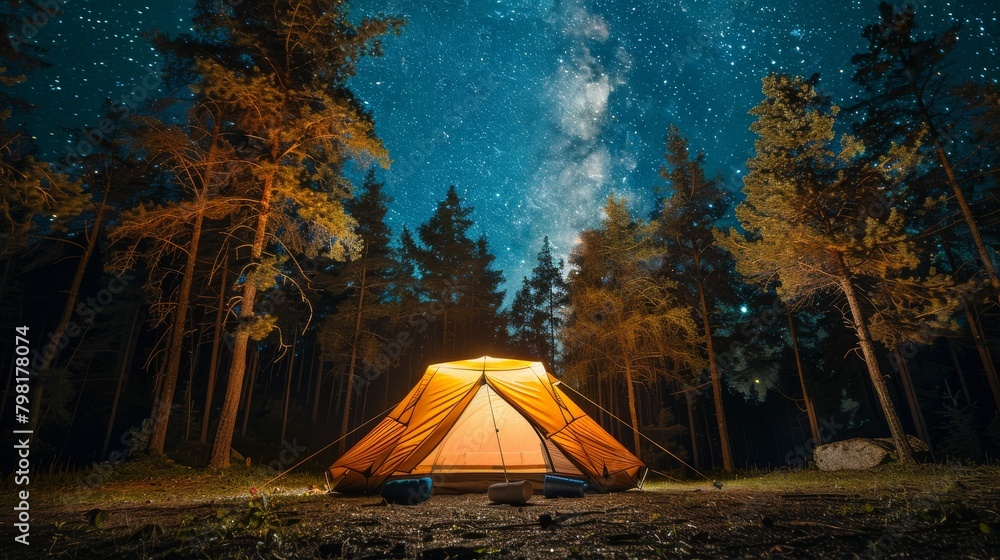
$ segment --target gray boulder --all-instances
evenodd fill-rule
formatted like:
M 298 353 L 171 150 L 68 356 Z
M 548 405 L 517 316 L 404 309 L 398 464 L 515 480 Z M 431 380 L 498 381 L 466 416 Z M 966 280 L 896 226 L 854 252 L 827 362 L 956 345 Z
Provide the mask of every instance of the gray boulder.
M 813 458 L 818 468 L 824 471 L 857 470 L 867 470 L 890 461 L 890 455 L 895 452 L 895 446 L 892 438 L 855 438 L 817 446 L 814 451 Z M 926 443 L 913 436 L 907 436 L 911 446 L 915 454 L 924 454 L 930 451 Z

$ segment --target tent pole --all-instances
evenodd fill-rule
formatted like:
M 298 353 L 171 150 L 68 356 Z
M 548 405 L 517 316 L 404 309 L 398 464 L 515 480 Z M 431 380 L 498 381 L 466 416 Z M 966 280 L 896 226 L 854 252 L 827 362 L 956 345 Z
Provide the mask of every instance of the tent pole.
M 487 396 L 495 431 L 502 466 L 504 473 L 506 483 L 509 483 L 509 480 L 506 468 L 499 436 L 499 430 L 497 426 L 491 398 L 491 390 L 488 384 L 486 384 Z

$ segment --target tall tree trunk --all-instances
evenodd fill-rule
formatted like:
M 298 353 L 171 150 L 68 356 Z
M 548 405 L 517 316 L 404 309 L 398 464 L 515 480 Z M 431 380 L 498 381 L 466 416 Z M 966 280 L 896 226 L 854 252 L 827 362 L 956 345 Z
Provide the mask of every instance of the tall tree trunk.
M 442 315 L 442 340 L 441 355 L 438 357 L 442 360 L 446 359 L 447 349 L 447 336 L 448 314 L 448 302 L 445 302 Z
M 414 383 L 413 377 L 415 369 L 413 363 L 415 357 L 416 351 L 416 343 L 414 343 L 407 355 L 407 381 L 406 388 L 413 387 Z
M 185 425 L 183 438 L 186 442 L 190 440 L 192 413 L 192 403 L 193 397 L 192 393 L 194 376 L 196 366 L 193 355 L 189 367 L 189 373 L 184 394 L 185 417 L 184 424 Z M 192 344 L 196 344 L 193 340 Z
M 552 369 L 554 374 L 556 374 L 557 365 L 556 362 L 556 332 L 554 319 L 555 315 L 554 311 L 555 305 L 554 296 L 552 292 L 553 288 L 549 286 L 547 301 L 548 305 L 546 320 L 549 327 L 549 346 L 547 354 L 548 363 L 548 367 Z
M 155 381 L 153 393 L 154 396 L 160 394 L 163 381 L 163 374 L 166 368 L 167 354 L 166 348 L 165 350 L 160 351 L 157 357 L 158 358 L 158 362 L 156 366 Z
M 711 424 L 709 418 L 709 407 L 699 407 L 703 425 L 703 431 L 711 444 L 711 440 L 710 435 L 712 433 L 711 428 Z M 717 467 L 717 463 L 715 463 L 716 457 L 713 452 L 708 454 L 709 466 L 713 469 Z M 708 447 L 711 451 L 711 445 Z
M 43 352 L 41 363 L 34 373 L 38 374 L 43 373 L 49 369 L 58 353 L 58 345 L 65 333 L 77 304 L 77 299 L 88 264 L 95 250 L 107 208 L 107 201 L 110 190 L 110 183 L 106 183 L 102 199 L 95 214 L 94 223 L 87 238 L 87 242 L 76 268 L 63 309 L 56 327 L 49 336 L 52 343 L 56 345 L 53 352 Z M 45 387 L 44 381 L 40 381 L 33 389 L 28 429 L 34 430 L 38 424 Z
M 969 326 L 969 330 L 980 357 L 998 411 L 1000 411 L 1000 375 L 998 375 L 996 366 L 982 332 L 981 325 L 976 316 L 972 304 L 963 298 L 963 309 Z M 953 272 L 957 270 L 957 265 L 947 237 L 942 236 L 940 239 L 946 256 Z M 964 385 L 965 380 L 961 373 L 961 369 L 956 358 L 956 369 L 960 374 L 960 378 Z M 971 394 L 966 393 L 967 397 L 971 403 Z M 954 344 L 951 348 L 954 353 Z
M 364 305 L 366 286 L 366 282 L 367 260 L 363 261 L 356 318 L 351 350 L 351 356 L 348 373 L 346 389 L 344 399 L 344 405 L 340 437 L 340 441 L 338 447 L 338 456 L 343 456 L 346 445 L 346 437 L 348 432 L 351 406 L 351 401 L 359 342 L 360 338 Z
M 247 363 L 247 352 L 250 332 L 245 325 L 255 319 L 254 304 L 258 287 L 250 280 L 244 282 L 240 306 L 240 326 L 236 331 L 225 398 L 208 466 L 215 469 L 228 467 L 230 463 L 230 450 L 237 417 L 244 376 Z M 259 265 L 264 248 L 267 232 L 268 215 L 270 211 L 274 174 L 265 177 L 254 239 L 251 251 L 251 266 Z
M 955 371 L 959 379 L 962 390 L 968 404 L 972 404 L 971 395 L 969 391 L 963 369 L 960 362 L 956 349 L 955 350 L 956 343 L 954 339 L 948 338 L 947 340 L 951 357 L 955 368 Z
M 948 182 L 958 203 L 965 221 L 971 233 L 973 241 L 990 281 L 994 288 L 1000 288 L 1000 284 L 990 252 L 983 240 L 969 204 L 957 180 L 948 156 L 940 142 L 938 134 L 935 130 L 932 134 L 935 151 L 948 178 Z
M 930 437 L 926 427 L 924 416 L 917 397 L 916 390 L 908 365 L 898 346 L 892 350 L 893 356 L 900 374 L 900 378 L 918 437 L 929 446 L 931 446 Z
M 84 369 L 84 375 L 78 396 L 72 412 L 69 424 L 65 431 L 66 433 L 62 449 L 66 449 L 71 439 L 72 431 L 81 401 L 83 400 L 85 388 L 89 375 L 90 367 L 93 361 L 93 355 L 91 355 L 87 365 Z
M 975 246 L 992 285 L 996 288 L 1000 288 L 1000 283 L 990 253 L 983 240 L 973 214 L 962 189 L 958 182 L 948 155 L 941 143 L 941 137 L 932 119 L 929 107 L 924 102 L 924 92 L 911 74 L 910 84 L 911 90 L 915 97 L 919 112 L 933 142 L 934 150 L 940 163 L 946 174 L 949 184 L 958 203 L 964 219 L 970 231 Z M 902 49 L 897 55 L 902 63 L 906 65 Z
M 720 444 L 724 470 L 729 473 L 734 472 L 734 468 L 730 443 L 722 397 L 721 380 L 715 354 L 704 283 L 700 268 L 700 258 L 697 251 L 692 252 L 695 271 L 706 345 L 709 362 L 710 376 L 712 384 L 714 403 L 718 428 L 720 435 Z
M 101 458 L 106 456 L 116 417 L 122 391 L 133 354 L 137 339 L 136 336 L 139 322 L 140 308 L 137 306 L 134 312 L 128 337 L 125 342 L 124 351 L 120 353 L 120 358 L 118 376 L 115 393 L 113 399 L 107 427 L 101 450 Z
M 189 372 L 185 394 L 185 408 L 186 412 L 184 441 L 190 441 L 193 401 L 193 384 L 200 354 L 200 349 L 202 344 L 201 337 L 195 336 L 192 340 L 192 348 L 189 353 L 190 357 Z M 195 330 L 193 318 L 192 320 L 192 330 Z
M 380 408 L 384 409 L 388 407 L 390 396 L 390 390 L 389 392 L 390 384 L 389 380 L 390 378 L 390 371 L 394 368 L 387 367 L 386 371 L 382 372 L 381 376 L 383 377 L 382 381 L 384 382 L 384 389 L 383 402 Z
M 250 352 L 252 356 L 250 370 L 250 379 L 246 389 L 246 395 L 244 407 L 244 413 L 242 421 L 241 435 L 245 436 L 247 432 L 250 412 L 251 411 L 252 399 L 259 362 L 260 357 L 260 353 L 259 349 L 251 349 Z
M 970 302 L 963 299 L 963 309 L 969 326 L 969 330 L 983 366 L 998 411 L 1000 411 L 1000 380 L 994 360 L 987 344 L 979 321 Z M 948 261 L 953 272 L 958 268 L 947 237 L 942 236 L 941 241 Z M 961 370 L 956 359 L 956 368 L 961 374 Z M 967 398 L 971 401 L 971 395 L 967 393 Z M 965 381 L 961 376 L 963 386 Z
M 691 444 L 692 456 L 694 467 L 699 470 L 701 469 L 700 455 L 697 442 L 695 418 L 694 413 L 694 403 L 695 399 L 690 390 L 684 392 L 686 404 Z
M 997 411 L 1000 412 L 1000 377 L 998 377 L 997 369 L 984 334 L 982 330 L 981 323 L 973 307 L 968 302 L 965 306 L 965 313 L 974 342 L 984 367 L 984 372 L 986 376 L 993 395 Z
M 203 444 L 207 443 L 207 437 L 210 423 L 213 400 L 218 371 L 221 360 L 221 344 L 225 326 L 225 297 L 227 290 L 228 266 L 228 251 L 223 262 L 219 292 L 214 327 L 213 340 L 210 361 L 209 376 L 207 384 L 206 395 L 199 442 Z
M 823 442 L 820 436 L 818 420 L 813 401 L 808 390 L 800 354 L 800 349 L 797 338 L 797 331 L 795 324 L 794 317 L 790 308 L 786 305 L 785 307 L 793 350 L 803 398 L 810 426 L 812 440 L 816 446 Z
M 900 421 L 879 366 L 865 317 L 858 300 L 855 288 L 848 277 L 844 275 L 839 280 L 841 289 L 849 304 L 855 329 L 873 386 L 878 397 L 892 436 L 896 446 L 899 462 L 903 464 L 910 464 L 914 463 L 911 446 Z
M 631 369 L 631 363 L 627 354 L 625 357 L 626 382 L 628 386 L 628 398 L 630 417 L 632 428 L 634 444 L 634 452 L 637 457 L 641 456 L 639 427 L 636 403 L 634 382 Z
M 295 392 L 296 396 L 302 395 L 301 394 L 304 376 L 306 378 L 305 382 L 307 390 L 307 397 L 306 401 L 308 404 L 308 393 L 311 381 L 311 368 L 299 366 L 299 374 L 296 378 L 296 387 Z M 303 356 L 304 360 L 302 365 L 310 364 L 316 359 L 316 351 L 314 347 L 312 354 L 312 359 L 308 360 L 305 359 L 305 349 Z M 306 342 L 303 346 L 307 346 Z
M 615 404 L 616 400 L 613 396 L 614 392 L 612 388 L 612 382 L 609 378 L 607 381 L 607 396 L 602 398 L 601 401 L 607 403 L 605 405 L 608 411 L 608 417 L 607 422 L 609 426 L 608 430 L 616 440 L 621 441 L 621 422 L 618 422 L 615 418 L 616 416 L 620 418 L 616 410 Z
M 328 398 L 328 408 L 326 414 L 325 424 L 329 425 L 331 422 L 333 417 L 334 405 L 337 387 L 343 388 L 344 382 L 335 377 L 333 380 L 334 382 L 330 390 Z
M 281 434 L 279 444 L 283 446 L 285 441 L 289 404 L 291 396 L 291 381 L 294 371 L 295 355 L 298 333 L 296 324 L 296 330 L 294 331 L 293 342 L 289 359 L 289 365 L 286 382 L 284 397 L 284 404 L 283 408 Z
M 198 251 L 204 216 L 204 202 L 199 200 L 193 223 L 186 261 L 177 297 L 166 367 L 161 390 L 153 404 L 153 423 L 148 450 L 154 454 L 163 454 L 171 407 L 176 387 L 185 335 L 190 294 L 197 263 Z
M 606 393 L 604 389 L 611 381 L 603 380 L 598 376 L 597 378 L 595 401 L 602 404 L 598 411 L 602 419 L 602 424 L 609 433 L 613 432 L 615 426 L 617 425 L 605 410 L 610 411 L 611 405 L 609 396 L 610 390 Z
M 322 357 L 322 353 L 318 351 L 315 386 L 312 405 L 311 420 L 313 424 L 318 423 L 318 416 L 320 401 L 322 393 L 323 362 Z

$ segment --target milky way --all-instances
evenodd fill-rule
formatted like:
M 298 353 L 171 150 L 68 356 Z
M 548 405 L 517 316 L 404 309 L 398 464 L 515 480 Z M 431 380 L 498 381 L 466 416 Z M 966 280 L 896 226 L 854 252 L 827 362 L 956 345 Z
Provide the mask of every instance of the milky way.
M 355 4 L 358 16 L 381 12 L 405 15 L 410 21 L 401 36 L 387 39 L 383 58 L 364 61 L 352 86 L 371 112 L 395 165 L 381 175 L 395 200 L 389 220 L 395 231 L 424 222 L 452 183 L 475 209 L 476 233 L 485 233 L 513 292 L 522 275 L 529 272 L 543 235 L 550 236 L 562 256 L 568 254 L 580 229 L 594 225 L 609 192 L 627 195 L 639 213 L 647 212 L 662 158 L 664 132 L 672 122 L 706 154 L 710 172 L 721 171 L 731 192 L 738 193 L 752 142 L 747 111 L 761 99 L 760 79 L 772 71 L 823 75 L 821 86 L 837 100 L 847 100 L 857 93 L 851 82 L 850 56 L 864 48 L 860 29 L 877 17 L 877 0 L 810 2 L 739 0 L 688 0 L 668 2 L 487 0 L 387 1 L 364 0 Z M 96 0 L 66 0 L 63 13 L 38 30 L 33 40 L 50 50 L 46 58 L 53 64 L 22 87 L 39 108 L 27 124 L 47 153 L 66 153 L 70 129 L 97 123 L 102 100 L 128 93 L 139 84 L 157 59 L 139 33 L 154 27 L 172 33 L 189 30 L 190 2 L 143 3 Z M 992 1 L 911 0 L 923 28 L 940 32 L 955 21 L 963 24 L 955 74 L 997 81 L 998 9 Z

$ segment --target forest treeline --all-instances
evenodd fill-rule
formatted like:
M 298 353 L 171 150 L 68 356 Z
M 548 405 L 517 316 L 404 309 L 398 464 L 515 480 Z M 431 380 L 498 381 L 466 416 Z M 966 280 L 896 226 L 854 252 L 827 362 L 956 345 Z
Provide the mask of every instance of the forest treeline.
M 350 18 L 346 3 L 273 0 L 231 3 L 198 0 L 192 33 L 176 37 L 148 34 L 164 61 L 162 94 L 137 109 L 108 104 L 105 128 L 80 132 L 80 161 L 46 162 L 20 118 L 32 105 L 11 92 L 45 68 L 44 53 L 28 44 L 2 46 L 0 172 L 3 227 L 0 291 L 6 325 L 29 325 L 32 339 L 30 424 L 55 469 L 144 451 L 215 468 L 229 467 L 236 452 L 266 463 L 283 447 L 315 449 L 337 439 L 339 452 L 365 432 L 354 432 L 406 394 L 429 363 L 489 355 L 539 360 L 581 395 L 580 404 L 655 469 L 677 469 L 680 465 L 639 433 L 699 468 L 804 466 L 814 445 L 855 435 L 893 437 L 900 462 L 914 461 L 908 432 L 929 444 L 934 457 L 981 461 L 1000 454 L 1000 385 L 996 365 L 998 314 L 997 244 L 1000 237 L 1000 90 L 994 82 L 953 76 L 960 29 L 916 28 L 916 13 L 886 4 L 862 31 L 868 48 L 851 59 L 862 95 L 840 106 L 819 88 L 819 76 L 762 75 L 762 101 L 751 110 L 756 141 L 740 193 L 705 171 L 705 157 L 676 127 L 664 122 L 665 142 L 659 182 L 644 192 L 654 211 L 612 194 L 599 224 L 584 232 L 564 263 L 546 238 L 538 240 L 536 263 L 505 306 L 505 281 L 485 236 L 473 236 L 476 211 L 445 184 L 434 212 L 417 228 L 392 232 L 385 219 L 393 203 L 379 179 L 393 160 L 375 133 L 373 117 L 348 87 L 362 57 L 378 57 L 387 38 L 405 31 L 405 20 L 392 16 Z M 14 418 L 13 354 L 4 352 L 5 386 L 0 418 Z M 0 22 L 5 38 L 32 4 L 10 0 Z

